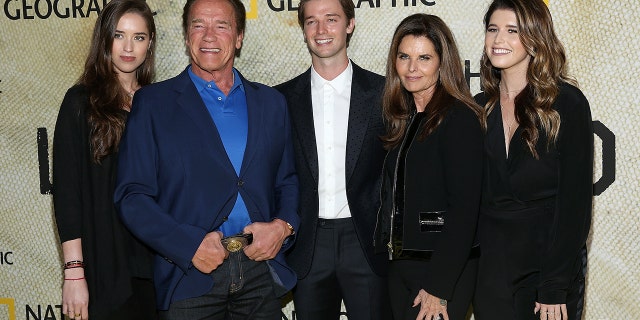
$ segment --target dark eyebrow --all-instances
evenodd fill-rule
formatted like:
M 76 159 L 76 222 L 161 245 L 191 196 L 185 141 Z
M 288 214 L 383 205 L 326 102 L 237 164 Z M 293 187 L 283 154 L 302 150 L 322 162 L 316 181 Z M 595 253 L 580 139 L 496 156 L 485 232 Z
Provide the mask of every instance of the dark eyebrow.
M 518 28 L 518 26 L 516 25 L 512 25 L 510 24 L 505 26 L 508 28 Z M 492 23 L 487 26 L 488 27 L 499 27 L 496 24 Z
M 137 32 L 133 34 L 140 35 L 148 35 L 147 32 Z M 117 29 L 116 28 L 115 33 L 123 33 L 125 32 Z
M 340 17 L 340 15 L 336 13 L 327 13 L 329 14 L 325 14 L 324 17 Z M 304 21 L 311 19 L 316 18 L 316 16 L 308 16 L 304 18 Z

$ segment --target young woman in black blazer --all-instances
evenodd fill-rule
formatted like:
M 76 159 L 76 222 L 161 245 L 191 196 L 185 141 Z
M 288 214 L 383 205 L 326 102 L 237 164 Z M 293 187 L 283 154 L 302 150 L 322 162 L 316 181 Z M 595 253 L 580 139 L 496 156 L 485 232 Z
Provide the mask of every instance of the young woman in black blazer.
M 580 319 L 583 299 L 586 256 L 585 244 L 589 230 L 592 204 L 593 136 L 590 109 L 586 98 L 567 75 L 564 48 L 554 32 L 550 11 L 542 0 L 497 0 L 492 2 L 485 16 L 485 49 L 481 64 L 481 79 L 484 92 L 476 96 L 477 103 L 485 106 L 487 129 L 485 144 L 485 161 L 483 195 L 478 233 L 482 250 L 474 308 L 475 319 Z
M 473 248 L 480 198 L 482 171 L 482 143 L 483 135 L 479 108 L 474 102 L 464 77 L 461 62 L 452 33 L 441 19 L 433 15 L 415 14 L 404 19 L 395 31 L 388 57 L 385 88 L 383 98 L 383 113 L 389 131 L 383 139 L 389 151 L 384 166 L 380 208 L 375 238 L 376 251 L 388 251 L 391 260 L 388 280 L 393 313 L 396 320 L 413 319 L 464 319 L 474 291 L 478 250 Z

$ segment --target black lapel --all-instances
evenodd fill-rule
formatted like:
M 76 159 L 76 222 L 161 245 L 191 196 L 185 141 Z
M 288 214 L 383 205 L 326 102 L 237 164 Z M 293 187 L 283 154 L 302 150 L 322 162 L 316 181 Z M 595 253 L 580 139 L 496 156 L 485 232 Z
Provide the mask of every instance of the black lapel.
M 352 63 L 353 67 L 353 76 L 351 92 L 349 115 L 346 150 L 345 165 L 345 181 L 348 182 L 353 172 L 362 149 L 363 143 L 371 117 L 371 109 L 379 104 L 374 100 L 379 98 L 378 93 L 373 91 L 369 83 L 359 67 Z
M 317 184 L 319 172 L 317 148 L 314 124 L 310 79 L 310 69 L 304 73 L 294 85 L 289 107 L 292 124 L 298 138 L 303 155 L 312 173 L 314 179 Z

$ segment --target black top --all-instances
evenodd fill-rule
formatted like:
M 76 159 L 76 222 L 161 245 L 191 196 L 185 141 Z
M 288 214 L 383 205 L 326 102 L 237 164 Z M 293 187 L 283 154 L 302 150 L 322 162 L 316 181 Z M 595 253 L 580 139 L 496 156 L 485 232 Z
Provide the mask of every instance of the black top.
M 451 299 L 454 293 L 455 285 L 467 262 L 474 242 L 481 194 L 483 135 L 479 119 L 473 111 L 459 101 L 453 101 L 443 120 L 437 128 L 422 141 L 415 137 L 403 158 L 404 174 L 397 184 L 404 180 L 403 186 L 396 185 L 395 189 L 404 187 L 404 197 L 401 201 L 404 208 L 404 239 L 405 245 L 411 242 L 426 242 L 432 251 L 430 261 L 422 279 L 416 279 L 416 284 L 429 293 L 444 299 Z M 376 250 L 386 250 L 391 226 L 390 216 L 393 210 L 393 186 L 399 150 L 399 146 L 389 151 L 385 163 L 381 196 L 382 202 L 379 214 L 375 240 Z M 435 238 L 416 232 L 408 232 L 407 227 L 411 228 L 419 222 L 405 219 L 414 213 L 444 211 L 444 225 L 441 232 Z
M 151 256 L 147 249 L 136 240 L 120 222 L 113 203 L 113 193 L 115 185 L 117 158 L 116 154 L 107 155 L 99 165 L 93 162 L 89 144 L 90 127 L 87 121 L 86 113 L 89 106 L 87 88 L 77 85 L 68 90 L 61 105 L 56 124 L 53 142 L 53 195 L 55 216 L 59 235 L 61 242 L 81 238 L 85 273 L 89 291 L 89 315 L 103 315 L 121 305 L 131 294 L 131 277 L 151 278 Z
M 500 108 L 496 106 L 488 116 L 485 146 L 485 162 L 482 206 L 493 211 L 509 211 L 525 209 L 551 202 L 553 209 L 553 221 L 549 221 L 550 235 L 549 245 L 540 264 L 541 280 L 538 287 L 538 298 L 540 303 L 565 303 L 566 290 L 580 266 L 580 254 L 589 232 L 592 207 L 593 161 L 593 131 L 590 111 L 588 102 L 580 90 L 568 84 L 561 84 L 560 93 L 552 108 L 559 113 L 561 121 L 560 130 L 556 143 L 547 147 L 547 138 L 541 128 L 537 129 L 540 134 L 536 147 L 539 159 L 533 157 L 522 137 L 522 127 L 517 128 L 510 143 L 509 154 L 506 153 Z M 483 106 L 488 99 L 481 93 L 476 96 L 476 101 Z

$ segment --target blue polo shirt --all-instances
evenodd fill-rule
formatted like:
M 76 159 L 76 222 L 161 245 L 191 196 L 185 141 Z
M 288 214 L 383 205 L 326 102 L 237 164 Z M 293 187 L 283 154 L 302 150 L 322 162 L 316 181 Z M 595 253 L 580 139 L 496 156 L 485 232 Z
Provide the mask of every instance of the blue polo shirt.
M 214 81 L 208 82 L 194 74 L 191 65 L 188 69 L 188 73 L 216 126 L 224 146 L 227 155 L 235 170 L 236 175 L 240 176 L 240 171 L 246 147 L 248 128 L 248 119 L 247 106 L 245 92 L 242 82 L 237 71 L 233 68 L 234 79 L 234 83 L 227 97 L 217 86 Z M 239 192 L 236 202 L 227 220 L 221 226 L 219 230 L 226 236 L 231 236 L 242 232 L 243 228 L 251 222 L 245 203 Z

